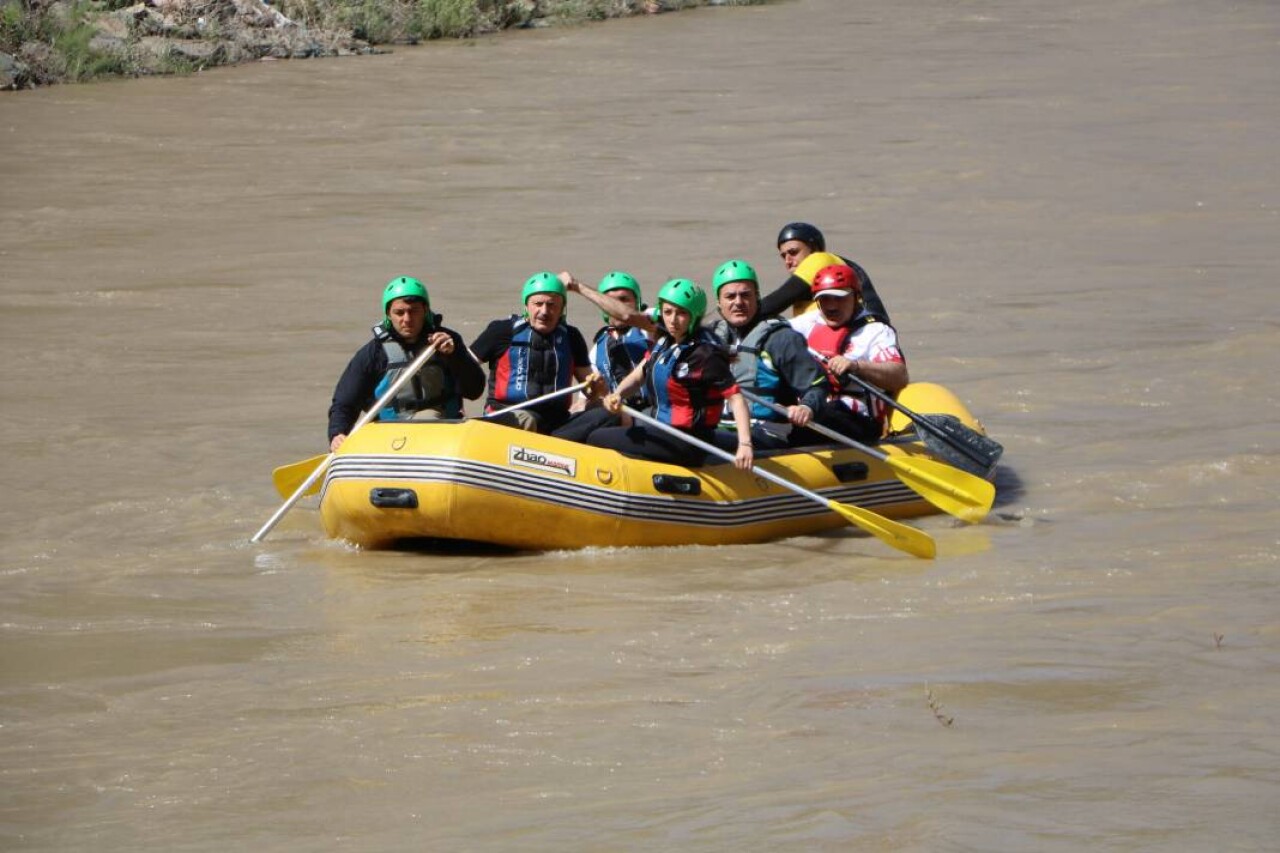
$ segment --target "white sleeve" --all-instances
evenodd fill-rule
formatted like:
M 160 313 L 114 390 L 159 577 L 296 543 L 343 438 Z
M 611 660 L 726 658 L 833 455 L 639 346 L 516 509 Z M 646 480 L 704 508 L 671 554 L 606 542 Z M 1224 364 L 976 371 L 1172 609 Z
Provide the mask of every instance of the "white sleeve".
M 861 360 L 882 363 L 904 361 L 897 344 L 896 333 L 892 327 L 883 323 L 870 323 L 853 336 L 846 347 L 845 356 L 852 360 Z

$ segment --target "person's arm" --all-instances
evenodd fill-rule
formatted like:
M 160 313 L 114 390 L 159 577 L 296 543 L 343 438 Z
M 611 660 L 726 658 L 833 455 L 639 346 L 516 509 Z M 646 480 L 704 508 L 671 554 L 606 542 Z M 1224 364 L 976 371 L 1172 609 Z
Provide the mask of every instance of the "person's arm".
M 466 399 L 474 400 L 479 398 L 485 390 L 485 374 L 479 362 L 467 348 L 460 334 L 450 329 L 441 329 L 432 335 L 429 342 L 437 345 L 437 352 L 451 373 L 461 395 Z
M 878 386 L 892 396 L 896 396 L 910 381 L 908 369 L 905 361 L 891 362 L 860 361 L 857 375 L 871 383 Z
M 734 387 L 728 399 L 733 416 L 738 439 L 738 447 L 735 456 L 735 466 L 741 470 L 750 470 L 754 461 L 753 445 L 751 433 L 751 423 L 750 412 L 744 396 Z
M 743 470 L 751 469 L 754 459 L 751 425 L 751 416 L 748 404 L 732 374 L 727 351 L 722 346 L 707 344 L 697 349 L 691 359 L 698 359 L 703 381 L 720 390 L 720 395 L 727 404 L 733 418 L 739 444 L 735 456 L 735 466 Z
M 760 298 L 759 312 L 761 316 L 780 315 L 797 302 L 806 301 L 811 298 L 810 285 L 800 277 L 793 274 L 781 285 L 771 293 Z
M 606 294 L 601 293 L 576 279 L 567 271 L 562 271 L 558 276 L 559 280 L 565 284 L 567 290 L 581 295 L 602 311 L 614 319 L 616 325 L 634 326 L 640 328 L 652 337 L 657 328 L 649 313 L 638 308 L 633 309 L 626 304 Z
M 569 326 L 569 343 L 574 366 L 572 374 L 577 382 L 592 380 L 593 386 L 595 383 L 593 379 L 600 376 L 591 368 L 589 350 L 581 331 L 573 326 Z
M 336 451 L 358 419 L 364 407 L 370 403 L 378 379 L 385 370 L 385 363 L 379 367 L 372 346 L 375 342 L 371 342 L 357 351 L 346 367 L 335 388 L 328 416 L 328 435 L 331 451 Z M 382 355 L 382 348 L 378 346 L 375 353 Z
M 508 320 L 500 319 L 490 322 L 470 346 L 470 351 L 474 359 L 481 365 L 488 365 L 502 354 L 510 344 L 512 332 L 512 325 Z
M 824 407 L 828 391 L 826 376 L 821 366 L 810 356 L 805 339 L 793 328 L 779 330 L 770 336 L 766 342 L 766 349 L 774 366 L 785 386 L 791 389 L 798 402 L 788 407 L 788 420 L 796 426 L 806 426 Z
M 844 259 L 847 265 L 854 269 L 858 276 L 860 284 L 863 306 L 868 313 L 876 316 L 886 323 L 890 322 L 889 315 L 868 274 L 861 266 L 847 259 Z
M 852 375 L 880 388 L 892 396 L 896 396 L 909 382 L 909 373 L 905 361 L 852 360 L 837 356 L 830 359 L 830 367 L 837 376 Z
M 910 381 L 906 363 L 897 344 L 896 332 L 889 325 L 872 323 L 865 326 L 850 342 L 843 356 L 837 356 L 830 359 L 828 365 L 836 376 L 851 374 L 882 389 L 890 395 L 897 395 Z M 869 358 L 852 358 L 856 352 L 871 353 Z M 870 340 L 858 340 L 863 335 L 871 335 Z

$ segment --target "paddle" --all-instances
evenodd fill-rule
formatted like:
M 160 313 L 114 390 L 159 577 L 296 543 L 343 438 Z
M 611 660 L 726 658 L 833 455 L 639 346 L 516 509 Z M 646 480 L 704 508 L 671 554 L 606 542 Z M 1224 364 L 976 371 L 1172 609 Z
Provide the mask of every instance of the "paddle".
M 308 459 L 288 464 L 274 469 L 272 476 L 274 485 L 282 498 L 290 495 L 321 465 L 327 463 L 328 455 L 321 454 Z M 590 383 L 584 382 L 525 401 L 482 416 L 482 420 L 511 411 L 528 407 L 553 398 L 579 391 Z M 317 477 L 303 495 L 319 493 L 320 485 Z
M 894 547 L 921 558 L 932 559 L 936 554 L 936 543 L 928 534 L 915 528 L 891 520 L 864 508 L 840 503 L 809 490 L 759 466 L 752 466 L 753 473 L 831 509 L 846 520 Z M 664 423 L 632 408 L 624 405 L 622 409 L 641 422 L 689 443 L 703 451 L 732 463 L 736 460 L 733 454 Z
M 282 498 L 290 496 L 320 465 L 325 463 L 328 458 L 328 454 L 321 454 L 308 459 L 281 466 L 273 470 L 272 477 L 275 487 Z M 319 481 L 317 478 L 305 494 L 313 494 L 319 492 Z
M 840 378 L 854 383 L 887 405 L 901 412 L 915 423 L 927 448 L 934 454 L 947 460 L 949 464 L 982 477 L 987 476 L 995 466 L 1004 451 L 1002 445 L 965 425 L 954 416 L 942 414 L 920 415 L 900 403 L 881 389 L 850 373 Z M 810 353 L 825 365 L 828 359 L 811 348 Z
M 545 394 L 504 408 L 481 416 L 482 419 L 489 419 L 505 413 L 529 407 L 551 399 L 573 393 L 589 386 L 597 374 L 593 374 L 588 379 L 574 385 Z
M 363 413 L 348 433 L 348 438 L 373 419 L 395 396 L 436 352 L 436 345 L 429 346 L 410 363 L 376 402 L 367 411 Z M 320 462 L 303 481 L 286 501 L 250 540 L 253 543 L 259 543 L 265 537 L 318 479 L 336 454 L 336 450 L 323 457 Z
M 995 489 L 992 483 L 967 472 L 933 460 L 894 456 L 866 445 L 820 424 L 811 422 L 805 428 L 856 449 L 887 464 L 899 479 L 936 507 L 967 522 L 978 522 L 987 515 L 994 501 Z M 787 408 L 747 391 L 742 391 L 745 398 L 786 416 Z

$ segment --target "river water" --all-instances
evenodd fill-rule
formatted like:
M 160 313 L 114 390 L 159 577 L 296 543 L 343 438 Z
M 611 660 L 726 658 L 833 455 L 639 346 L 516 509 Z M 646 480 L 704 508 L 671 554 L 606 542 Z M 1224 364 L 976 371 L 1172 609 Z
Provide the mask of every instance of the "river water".
M 9 850 L 1148 850 L 1276 850 L 1280 836 L 1280 614 L 1275 280 L 1280 272 L 1280 5 L 1240 0 L 1090 0 L 1059 4 L 798 0 L 402 49 L 380 57 L 253 65 L 182 78 L 61 87 L 0 98 L 0 483 L 0 846 Z M 668 275 L 708 280 L 719 261 L 740 255 L 780 282 L 772 237 L 790 219 L 809 219 L 868 269 L 897 321 L 915 377 L 953 387 L 1006 447 L 996 515 L 974 528 L 937 516 L 917 522 L 939 541 L 940 559 L 919 562 L 853 530 L 759 546 L 537 554 L 360 552 L 324 539 L 314 505 L 299 506 L 260 547 L 246 541 L 278 505 L 270 469 L 324 451 L 325 413 L 333 382 L 376 318 L 381 285 L 399 273 L 424 278 L 438 310 L 468 338 L 516 306 L 521 282 L 535 270 L 569 268 L 585 279 L 627 268 L 652 292 Z M 570 317 L 590 332 L 596 313 L 578 302 Z

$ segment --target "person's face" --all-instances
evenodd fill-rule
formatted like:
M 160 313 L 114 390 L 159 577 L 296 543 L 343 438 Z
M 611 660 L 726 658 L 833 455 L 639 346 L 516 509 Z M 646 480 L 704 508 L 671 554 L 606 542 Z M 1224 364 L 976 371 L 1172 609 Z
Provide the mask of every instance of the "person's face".
M 720 313 L 729 324 L 736 328 L 748 324 L 755 318 L 758 308 L 758 297 L 755 285 L 749 281 L 738 281 L 722 285 L 717 294 L 717 300 Z
M 388 307 L 388 316 L 396 333 L 403 339 L 407 341 L 414 341 L 421 333 L 425 325 L 426 313 L 426 305 L 421 299 L 395 298 Z
M 634 292 L 626 288 L 620 288 L 612 290 L 605 291 L 604 295 L 612 297 L 625 304 L 631 309 L 634 310 L 638 307 L 636 298 Z
M 540 333 L 547 334 L 552 332 L 562 316 L 564 304 L 563 297 L 557 294 L 547 293 L 541 293 L 530 296 L 526 303 L 526 310 L 531 326 Z
M 799 240 L 789 240 L 778 246 L 779 254 L 787 270 L 792 271 L 807 257 L 814 252 L 809 245 Z
M 682 341 L 689 333 L 691 318 L 690 312 L 671 303 L 661 302 L 661 313 L 664 325 L 670 335 L 678 342 Z
M 853 316 L 857 305 L 857 297 L 852 294 L 841 296 L 819 295 L 817 299 L 818 307 L 825 323 L 832 328 L 838 328 L 848 323 Z

